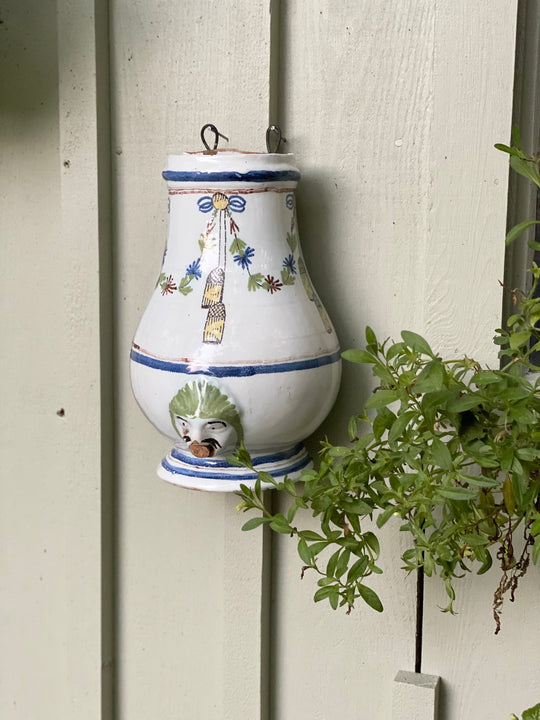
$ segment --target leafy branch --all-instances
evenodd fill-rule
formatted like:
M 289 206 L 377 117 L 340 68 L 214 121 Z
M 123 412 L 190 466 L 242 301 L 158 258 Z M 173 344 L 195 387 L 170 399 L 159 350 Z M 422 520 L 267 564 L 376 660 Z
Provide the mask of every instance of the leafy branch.
M 350 362 L 369 366 L 378 384 L 361 413 L 349 420 L 349 446 L 322 444 L 319 469 L 304 471 L 297 486 L 288 477 L 280 483 L 262 472 L 253 490 L 242 485 L 240 509 L 260 513 L 245 523 L 244 531 L 266 524 L 274 531 L 296 537 L 303 575 L 310 569 L 319 577 L 314 601 L 328 600 L 332 608 L 346 607 L 349 612 L 359 598 L 378 611 L 382 611 L 382 601 L 366 581 L 383 570 L 379 567 L 380 543 L 374 531 L 392 520 L 412 541 L 401 557 L 406 572 L 422 567 L 427 576 L 439 576 L 449 597 L 445 611 L 454 612 L 455 580 L 469 572 L 486 573 L 496 559 L 502 574 L 494 595 L 493 612 L 497 634 L 503 598 L 508 594 L 513 601 L 519 579 L 540 556 L 540 376 L 534 377 L 529 372 L 540 372 L 534 356 L 540 349 L 540 299 L 537 295 L 540 269 L 534 262 L 529 270 L 533 279 L 530 291 L 516 296 L 516 313 L 509 318 L 506 328 L 496 330 L 495 340 L 503 369 L 486 368 L 470 357 L 446 359 L 435 353 L 423 336 L 404 330 L 399 341 L 379 341 L 371 328 L 366 328 L 366 348 L 345 351 L 342 356 Z M 496 146 L 509 154 L 512 167 L 540 186 L 539 155 L 529 156 L 521 148 L 518 132 L 514 131 L 514 147 Z M 260 484 L 269 483 L 290 497 L 287 513 L 272 513 L 265 504 Z M 298 528 L 294 523 L 300 509 L 309 510 L 320 522 L 320 532 Z M 537 221 L 524 221 L 508 233 L 511 242 Z M 238 452 L 237 461 L 252 467 L 245 449 Z M 529 247 L 540 250 L 540 243 L 530 240 Z

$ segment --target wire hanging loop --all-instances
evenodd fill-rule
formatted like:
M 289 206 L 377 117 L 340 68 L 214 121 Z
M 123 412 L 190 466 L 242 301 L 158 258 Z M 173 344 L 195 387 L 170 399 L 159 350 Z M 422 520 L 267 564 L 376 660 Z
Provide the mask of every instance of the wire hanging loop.
M 200 133 L 201 140 L 205 147 L 207 151 L 217 150 L 220 137 L 228 142 L 229 138 L 219 132 L 215 125 L 208 123 L 203 126 Z M 209 130 L 214 133 L 214 147 L 210 148 L 205 138 L 205 134 L 207 130 Z
M 275 125 L 268 126 L 266 133 L 266 145 L 268 153 L 277 153 L 279 149 L 282 142 L 287 142 L 285 137 L 283 137 L 282 132 L 279 126 Z M 275 138 L 275 146 L 272 150 L 273 135 Z

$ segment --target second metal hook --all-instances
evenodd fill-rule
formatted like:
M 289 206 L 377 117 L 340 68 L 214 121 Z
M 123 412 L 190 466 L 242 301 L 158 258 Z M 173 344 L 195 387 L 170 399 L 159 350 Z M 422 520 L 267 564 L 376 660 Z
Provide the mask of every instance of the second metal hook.
M 217 149 L 220 137 L 228 142 L 229 138 L 225 136 L 217 130 L 216 126 L 210 123 L 203 125 L 200 134 L 201 140 L 208 151 L 215 150 Z M 210 148 L 205 138 L 205 132 L 210 129 L 214 134 L 214 147 Z
M 282 132 L 279 126 L 275 125 L 268 126 L 266 133 L 266 145 L 268 153 L 278 153 L 279 149 L 282 142 L 286 142 L 286 138 L 282 137 Z M 272 139 L 272 135 L 275 135 L 277 139 L 277 142 L 273 150 L 271 146 Z

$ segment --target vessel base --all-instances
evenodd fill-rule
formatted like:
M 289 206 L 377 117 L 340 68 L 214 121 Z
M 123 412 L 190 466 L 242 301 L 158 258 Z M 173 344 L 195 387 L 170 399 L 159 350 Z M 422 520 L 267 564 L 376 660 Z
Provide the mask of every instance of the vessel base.
M 251 458 L 255 471 L 248 468 L 235 466 L 223 459 L 209 458 L 201 459 L 174 449 L 162 460 L 156 471 L 160 478 L 181 487 L 203 491 L 224 492 L 234 492 L 240 490 L 241 484 L 253 489 L 258 476 L 257 472 L 267 472 L 279 482 L 287 476 L 294 481 L 299 478 L 302 470 L 311 466 L 312 461 L 303 444 L 298 444 L 288 449 L 270 454 L 253 454 Z M 266 489 L 274 487 L 269 483 L 263 483 L 262 487 Z

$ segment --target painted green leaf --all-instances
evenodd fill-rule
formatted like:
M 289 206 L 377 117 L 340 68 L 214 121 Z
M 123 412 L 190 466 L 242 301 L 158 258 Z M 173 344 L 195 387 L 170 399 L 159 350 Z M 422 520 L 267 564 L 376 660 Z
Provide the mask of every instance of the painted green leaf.
M 297 239 L 296 235 L 291 233 L 287 233 L 287 243 L 289 246 L 293 254 L 295 252 L 297 245 Z
M 289 268 L 283 268 L 281 271 L 281 280 L 284 286 L 285 285 L 294 285 L 295 281 L 295 276 L 290 272 Z
M 249 274 L 248 283 L 248 291 L 255 291 L 262 287 L 263 275 L 260 273 Z
M 244 241 L 237 237 L 235 237 L 231 244 L 229 248 L 229 252 L 234 255 L 235 254 L 242 254 L 247 246 L 247 245 Z
M 188 286 L 184 286 L 186 287 L 179 287 L 178 290 L 181 293 L 185 296 L 191 292 L 192 292 L 193 288 Z

